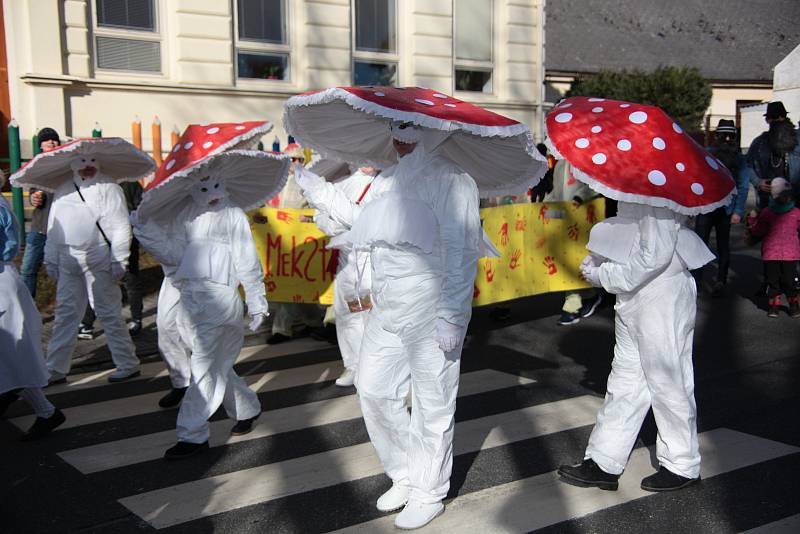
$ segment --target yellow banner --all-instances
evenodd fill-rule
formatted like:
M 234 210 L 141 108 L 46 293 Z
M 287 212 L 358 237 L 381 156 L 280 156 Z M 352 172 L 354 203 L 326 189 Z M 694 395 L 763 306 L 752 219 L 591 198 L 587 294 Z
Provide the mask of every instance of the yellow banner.
M 604 217 L 604 201 L 600 199 L 576 207 L 570 202 L 554 203 L 517 204 L 481 209 L 484 230 L 503 255 L 498 258 L 484 258 L 479 260 L 473 304 L 477 306 L 543 293 L 589 287 L 579 276 L 578 266 L 587 253 L 585 248 L 592 225 Z M 311 221 L 313 210 L 263 208 L 249 212 L 251 226 L 264 269 L 268 300 L 278 302 L 317 302 L 328 305 L 332 302 L 332 283 L 338 256 L 325 248 L 329 239 Z

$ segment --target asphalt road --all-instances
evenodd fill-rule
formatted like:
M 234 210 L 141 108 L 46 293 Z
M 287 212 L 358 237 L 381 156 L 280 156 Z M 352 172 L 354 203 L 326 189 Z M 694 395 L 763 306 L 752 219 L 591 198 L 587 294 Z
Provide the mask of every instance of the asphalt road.
M 551 295 L 515 301 L 509 321 L 494 322 L 489 308 L 476 309 L 462 359 L 462 382 L 456 417 L 456 454 L 447 512 L 422 532 L 746 532 L 800 532 L 800 320 L 766 318 L 765 303 L 754 297 L 759 285 L 760 263 L 755 249 L 745 249 L 735 234 L 729 296 L 715 300 L 701 291 L 694 351 L 699 428 L 703 458 L 703 482 L 691 488 L 671 494 L 647 494 L 638 488 L 641 477 L 653 473 L 655 425 L 649 416 L 617 492 L 577 488 L 559 482 L 553 472 L 559 464 L 580 459 L 604 391 L 614 343 L 612 303 L 607 302 L 596 315 L 570 327 L 556 326 L 561 296 Z M 159 457 L 174 440 L 175 410 L 159 410 L 155 402 L 169 386 L 156 356 L 146 357 L 146 375 L 133 382 L 107 386 L 102 369 L 108 369 L 100 338 L 84 349 L 69 386 L 54 387 L 47 395 L 67 413 L 68 422 L 44 441 L 23 445 L 16 440 L 30 421 L 28 408 L 18 401 L 0 422 L 0 532 L 193 532 L 324 532 L 339 529 L 366 532 L 391 532 L 393 515 L 378 513 L 373 502 L 390 484 L 376 463 L 352 388 L 338 388 L 332 383 L 342 368 L 336 346 L 303 338 L 275 347 L 263 347 L 261 335 L 249 339 L 236 370 L 257 388 L 265 411 L 252 435 L 228 441 L 231 423 L 219 412 L 212 423 L 212 449 L 187 463 L 166 464 Z M 148 320 L 142 344 L 152 343 L 154 325 Z

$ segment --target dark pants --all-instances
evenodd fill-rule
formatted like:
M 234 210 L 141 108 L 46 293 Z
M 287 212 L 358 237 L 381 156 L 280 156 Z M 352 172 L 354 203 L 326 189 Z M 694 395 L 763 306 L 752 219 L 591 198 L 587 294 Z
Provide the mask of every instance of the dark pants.
M 727 280 L 730 262 L 730 232 L 731 228 L 730 217 L 726 212 L 725 207 L 720 207 L 710 213 L 698 215 L 695 219 L 695 231 L 703 241 L 704 243 L 708 244 L 710 239 L 711 230 L 714 229 L 716 234 L 716 245 L 718 260 L 718 270 L 717 281 L 726 284 Z M 702 280 L 703 267 L 695 271 L 695 275 L 698 281 Z
M 793 297 L 798 295 L 798 290 L 795 284 L 795 278 L 797 270 L 796 261 L 764 261 L 765 273 L 768 286 L 768 297 L 775 297 L 784 294 L 788 297 Z
M 132 320 L 141 321 L 142 317 L 143 304 L 142 299 L 142 285 L 139 268 L 139 241 L 134 237 L 131 243 L 128 269 L 125 278 L 125 286 L 130 314 Z M 96 318 L 95 314 L 90 305 L 87 303 L 85 314 L 81 324 L 87 327 L 92 327 Z
M 32 229 L 26 236 L 26 243 L 22 261 L 20 274 L 22 279 L 32 296 L 35 298 L 37 284 L 38 272 L 43 262 L 46 239 L 46 235 Z

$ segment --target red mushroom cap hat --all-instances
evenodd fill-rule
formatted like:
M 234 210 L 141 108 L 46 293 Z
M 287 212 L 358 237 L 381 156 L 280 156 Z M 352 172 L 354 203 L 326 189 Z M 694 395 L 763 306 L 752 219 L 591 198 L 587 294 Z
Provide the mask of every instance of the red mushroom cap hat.
M 290 161 L 286 155 L 258 151 L 238 149 L 254 145 L 263 134 L 271 130 L 272 124 L 266 121 L 255 122 L 190 125 L 156 171 L 154 180 L 147 186 L 138 210 L 140 220 L 144 221 L 151 217 L 156 220 L 169 219 L 174 212 L 170 207 L 189 196 L 191 187 L 196 180 L 209 173 L 224 176 L 227 193 L 234 204 L 246 210 L 259 206 L 280 191 L 286 183 Z
M 84 138 L 71 141 L 49 151 L 40 153 L 12 175 L 10 179 L 13 186 L 20 187 L 33 187 L 52 193 L 62 184 L 73 176 L 71 164 L 75 157 L 90 156 L 96 159 L 100 165 L 100 173 L 116 182 L 134 181 L 143 178 L 154 171 L 156 164 L 151 157 L 127 141 L 117 137 L 107 137 L 105 138 Z
M 306 93 L 292 97 L 286 102 L 283 119 L 286 131 L 295 137 L 301 145 L 312 148 L 324 158 L 336 159 L 357 165 L 369 165 L 384 169 L 397 162 L 397 154 L 393 148 L 390 126 L 395 121 L 408 122 L 438 134 L 422 141 L 428 150 L 447 159 L 472 177 L 483 195 L 497 195 L 518 193 L 536 184 L 547 170 L 547 163 L 533 146 L 528 126 L 512 119 L 430 89 L 415 87 L 337 87 Z
M 566 160 L 572 165 L 574 176 L 605 196 L 616 200 L 667 208 L 687 216 L 709 212 L 728 203 L 735 190 L 735 182 L 725 166 L 690 137 L 661 109 L 653 106 L 599 98 L 572 97 L 563 101 L 548 113 L 546 120 L 547 138 L 546 143 L 556 158 Z

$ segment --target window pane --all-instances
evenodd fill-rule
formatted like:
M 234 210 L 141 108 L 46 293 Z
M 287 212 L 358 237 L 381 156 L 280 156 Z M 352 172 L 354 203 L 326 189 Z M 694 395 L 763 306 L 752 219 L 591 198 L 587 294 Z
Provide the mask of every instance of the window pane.
M 456 0 L 455 9 L 456 22 L 455 26 L 456 40 L 455 38 L 456 55 L 457 59 L 463 59 L 479 61 L 491 61 L 492 43 L 492 0 Z
M 153 72 L 161 72 L 160 43 L 152 41 L 145 41 L 130 39 L 123 39 L 103 37 L 97 37 L 97 56 L 98 68 L 107 69 Z
M 246 52 L 240 51 L 238 54 L 238 78 L 262 79 L 277 80 L 285 80 L 289 78 L 289 66 L 288 55 L 284 54 L 264 54 L 252 52 Z
M 380 63 L 355 61 L 354 65 L 354 85 L 359 86 L 379 85 L 386 86 L 392 86 L 396 84 L 396 64 L 390 63 Z
M 356 0 L 356 49 L 365 51 L 388 52 L 395 52 L 396 45 L 395 0 Z
M 253 40 L 262 42 L 286 44 L 285 19 L 285 0 L 238 0 L 238 20 L 239 38 L 243 40 Z
M 140 30 L 155 31 L 153 0 L 97 0 L 97 20 L 99 26 L 105 26 L 127 28 Z
M 491 71 L 467 70 L 456 69 L 455 87 L 457 91 L 492 92 L 491 79 Z

